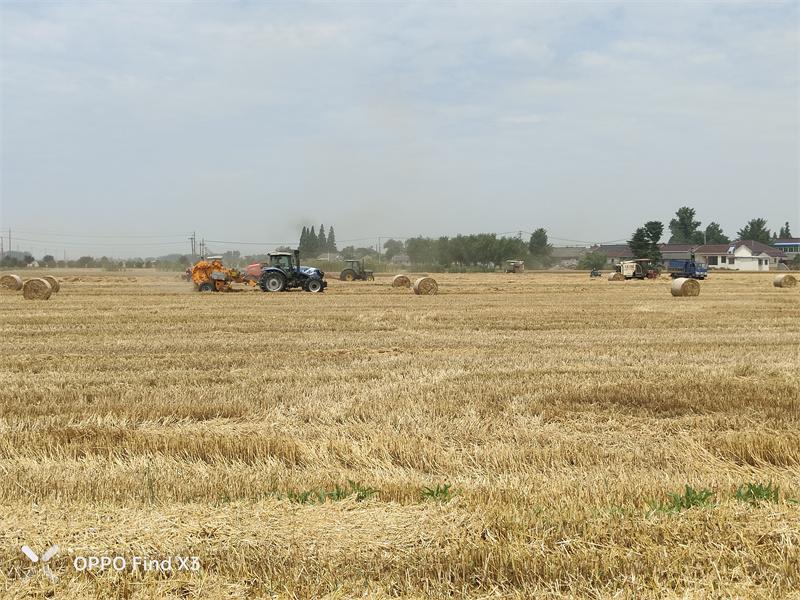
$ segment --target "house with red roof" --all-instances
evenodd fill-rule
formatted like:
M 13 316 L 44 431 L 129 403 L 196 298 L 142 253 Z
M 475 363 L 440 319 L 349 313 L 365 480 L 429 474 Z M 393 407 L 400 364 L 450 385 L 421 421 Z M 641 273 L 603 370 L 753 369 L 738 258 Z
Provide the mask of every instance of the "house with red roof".
M 715 244 L 698 246 L 694 251 L 697 260 L 706 263 L 709 269 L 744 271 L 767 271 L 778 268 L 778 264 L 781 260 L 786 258 L 786 254 L 781 250 L 754 240 L 737 240 L 728 244 Z

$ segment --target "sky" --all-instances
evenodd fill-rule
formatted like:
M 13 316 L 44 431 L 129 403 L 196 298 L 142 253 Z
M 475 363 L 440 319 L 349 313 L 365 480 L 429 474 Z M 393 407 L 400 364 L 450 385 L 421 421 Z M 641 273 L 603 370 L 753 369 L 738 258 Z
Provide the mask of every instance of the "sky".
M 378 238 L 547 229 L 554 244 L 624 240 L 646 220 L 668 221 L 679 206 L 693 206 L 703 224 L 716 220 L 731 237 L 751 218 L 764 217 L 775 230 L 787 220 L 800 235 L 799 6 L 798 2 L 605 2 L 577 3 L 471 2 L 16 2 L 0 2 L 0 231 L 11 229 L 14 248 L 70 255 L 152 256 L 189 250 L 187 236 L 247 244 L 211 244 L 213 250 L 263 251 L 281 243 L 296 243 L 302 225 L 334 225 L 339 245 L 374 246 Z

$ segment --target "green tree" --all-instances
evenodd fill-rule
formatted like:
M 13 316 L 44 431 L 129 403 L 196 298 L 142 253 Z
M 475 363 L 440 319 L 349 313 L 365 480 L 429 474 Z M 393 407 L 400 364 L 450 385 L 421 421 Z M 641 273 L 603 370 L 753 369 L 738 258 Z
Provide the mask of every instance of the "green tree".
M 645 230 L 646 230 L 649 243 L 647 258 L 650 258 L 653 262 L 657 262 L 661 260 L 662 256 L 658 245 L 663 234 L 664 228 L 663 223 L 656 221 L 648 221 L 644 226 Z
M 703 235 L 698 229 L 702 222 L 694 220 L 696 210 L 692 208 L 685 206 L 680 208 L 676 212 L 676 217 L 671 220 L 669 224 L 669 228 L 672 234 L 668 243 L 683 244 L 698 244 L 703 242 Z
M 766 227 L 767 223 L 766 219 L 760 218 L 756 218 L 750 220 L 745 227 L 738 231 L 737 235 L 740 240 L 753 240 L 761 242 L 765 244 L 770 244 L 771 231 Z
M 316 234 L 312 234 L 313 227 L 311 230 L 304 226 L 300 238 L 298 249 L 303 256 L 314 256 L 316 251 Z
M 491 261 L 497 265 L 502 265 L 505 260 L 524 259 L 528 250 L 527 245 L 520 237 L 502 237 L 497 240 L 495 248 L 495 253 Z
M 335 234 L 333 226 L 330 226 L 328 230 L 327 241 L 327 250 L 330 252 L 337 252 L 337 247 Z
M 782 228 L 781 226 L 778 236 L 779 239 L 785 239 L 793 237 L 790 230 L 790 226 L 788 220 Z
M 650 253 L 650 241 L 647 230 L 643 227 L 637 228 L 632 237 L 628 242 L 628 245 L 634 258 L 647 258 Z
M 606 255 L 599 252 L 590 252 L 583 255 L 580 259 L 578 265 L 579 269 L 589 270 L 600 269 L 606 265 L 608 259 Z
M 391 261 L 393 257 L 404 253 L 405 249 L 404 242 L 392 239 L 388 239 L 383 245 L 383 249 L 385 250 L 384 255 L 387 261 Z
M 90 256 L 81 256 L 77 261 L 77 266 L 82 268 L 93 267 L 95 266 L 95 259 Z
M 725 244 L 730 243 L 730 239 L 724 234 L 719 224 L 715 222 L 712 222 L 706 227 L 704 239 L 704 243 L 709 244 Z
M 302 254 L 307 246 L 308 240 L 308 231 L 306 226 L 303 226 L 300 236 L 299 245 L 298 247 Z
M 430 263 L 434 262 L 434 249 L 432 246 L 432 239 L 420 237 L 411 238 L 406 241 L 406 250 L 412 263 L 417 264 Z
M 542 228 L 538 228 L 533 232 L 529 241 L 528 248 L 532 260 L 537 266 L 544 267 L 550 266 L 551 260 L 552 247 L 549 243 L 546 229 Z
M 328 248 L 327 243 L 327 239 L 324 226 L 325 225 L 321 224 L 319 230 L 317 238 L 317 248 L 316 253 L 326 252 Z
M 41 261 L 42 266 L 49 267 L 55 267 L 56 263 L 54 256 L 48 254 L 43 257 Z
M 316 256 L 318 253 L 318 238 L 314 227 L 312 226 L 307 235 L 308 238 L 307 243 L 307 249 L 305 254 L 309 256 Z
M 16 267 L 23 266 L 22 262 L 18 257 L 6 255 L 0 262 L 0 266 L 8 268 L 12 268 Z

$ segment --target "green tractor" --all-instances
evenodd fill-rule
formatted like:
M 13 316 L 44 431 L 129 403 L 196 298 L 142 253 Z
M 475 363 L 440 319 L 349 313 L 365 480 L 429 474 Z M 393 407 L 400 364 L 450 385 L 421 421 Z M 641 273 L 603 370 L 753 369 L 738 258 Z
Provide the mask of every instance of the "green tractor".
M 374 272 L 370 270 L 364 270 L 363 259 L 352 259 L 350 260 L 346 260 L 347 266 L 340 274 L 340 280 L 344 281 L 367 280 L 374 281 Z

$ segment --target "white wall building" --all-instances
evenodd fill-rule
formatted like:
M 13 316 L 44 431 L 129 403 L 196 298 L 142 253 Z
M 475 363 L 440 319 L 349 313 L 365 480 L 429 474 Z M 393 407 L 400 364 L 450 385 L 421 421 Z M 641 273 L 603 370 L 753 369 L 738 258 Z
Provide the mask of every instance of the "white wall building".
M 781 239 L 777 239 L 770 244 L 775 248 L 782 251 L 786 254 L 788 260 L 792 260 L 798 255 L 800 255 L 800 238 L 785 238 Z
M 759 242 L 752 240 L 738 240 L 727 244 L 703 245 L 695 249 L 696 260 L 707 263 L 709 269 L 744 271 L 767 271 L 776 269 L 780 259 L 786 257 L 782 251 Z

